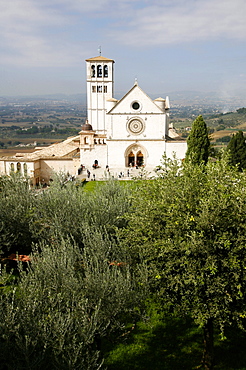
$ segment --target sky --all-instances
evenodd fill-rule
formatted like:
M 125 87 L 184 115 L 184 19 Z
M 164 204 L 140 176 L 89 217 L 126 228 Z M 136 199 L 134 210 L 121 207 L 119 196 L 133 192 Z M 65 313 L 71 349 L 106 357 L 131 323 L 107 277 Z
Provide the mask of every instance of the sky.
M 243 91 L 246 95 L 246 0 L 75 0 L 0 0 L 0 96 L 56 94 L 77 94 L 86 92 L 85 59 L 99 55 L 98 49 L 100 45 L 102 56 L 115 60 L 115 93 L 124 94 L 132 87 L 136 78 L 140 86 L 150 95 L 168 95 L 173 91 L 215 91 L 226 97 L 235 95 Z

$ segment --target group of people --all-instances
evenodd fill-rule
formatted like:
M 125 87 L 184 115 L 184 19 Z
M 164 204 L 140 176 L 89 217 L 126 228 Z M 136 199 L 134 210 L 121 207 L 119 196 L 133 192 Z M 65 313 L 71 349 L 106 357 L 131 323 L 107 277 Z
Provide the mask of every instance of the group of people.
M 81 164 L 78 170 L 78 175 L 80 175 L 81 174 L 84 169 L 85 171 L 85 166 L 82 164 Z M 98 161 L 95 161 L 93 165 L 92 164 L 93 169 L 95 169 L 99 167 L 98 165 Z M 91 173 L 89 169 L 87 169 L 87 179 L 90 179 L 91 177 Z M 125 176 L 124 172 L 121 171 L 118 175 L 118 178 L 121 178 Z M 130 177 L 130 171 L 128 168 L 127 173 L 127 177 Z M 109 174 L 109 167 L 110 166 L 106 165 L 106 170 Z M 95 181 L 95 173 L 94 172 L 92 176 L 93 178 L 91 179 Z M 137 169 L 137 166 L 136 167 Z

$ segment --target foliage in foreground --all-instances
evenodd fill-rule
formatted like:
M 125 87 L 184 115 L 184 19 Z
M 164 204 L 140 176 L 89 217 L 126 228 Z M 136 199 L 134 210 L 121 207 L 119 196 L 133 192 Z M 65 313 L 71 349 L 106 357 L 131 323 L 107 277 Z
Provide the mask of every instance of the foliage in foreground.
M 10 369 L 31 369 L 48 368 L 67 369 L 100 368 L 103 360 L 100 345 L 101 338 L 107 336 L 127 320 L 141 301 L 138 288 L 144 289 L 142 272 L 146 263 L 149 271 L 148 285 L 164 312 L 174 312 L 177 316 L 189 318 L 204 331 L 204 349 L 203 368 L 213 369 L 213 328 L 222 331 L 233 323 L 245 328 L 246 251 L 245 245 L 246 211 L 246 175 L 228 167 L 226 160 L 195 166 L 186 161 L 184 167 L 176 162 L 166 161 L 157 180 L 136 182 L 130 193 L 127 187 L 120 187 L 116 181 L 112 182 L 92 193 L 85 193 L 71 183 L 64 187 L 62 182 L 56 181 L 48 191 L 35 193 L 25 187 L 26 197 L 20 208 L 18 202 L 18 186 L 1 188 L 0 200 L 7 208 L 9 198 L 16 209 L 8 219 L 13 231 L 18 219 L 17 215 L 26 215 L 25 223 L 20 223 L 25 229 L 30 240 L 22 232 L 23 240 L 30 246 L 35 239 L 43 238 L 43 243 L 36 245 L 30 271 L 20 273 L 20 284 L 11 283 L 1 296 L 0 327 L 2 365 Z M 8 248 L 8 226 L 3 235 L 4 248 Z
M 116 181 L 108 183 L 95 192 L 86 194 L 73 183 L 65 186 L 61 178 L 57 179 L 48 190 L 35 192 L 27 187 L 22 179 L 4 178 L 2 184 L 2 191 L 0 201 L 8 210 L 8 199 L 13 209 L 7 220 L 3 220 L 5 229 L 2 246 L 6 254 L 18 245 L 20 253 L 32 249 L 31 264 L 28 269 L 19 271 L 19 276 L 12 279 L 3 273 L 1 277 L 0 312 L 0 364 L 8 369 L 99 369 L 104 361 L 100 349 L 101 338 L 120 328 L 131 315 L 137 315 L 136 307 L 141 304 L 141 295 L 145 292 L 144 285 L 140 285 L 144 277 L 141 270 L 137 268 L 135 278 L 125 250 L 117 241 L 115 229 L 125 226 L 125 221 L 122 217 L 131 206 L 125 187 L 120 187 Z M 9 231 L 16 227 L 20 232 L 16 240 L 21 236 L 21 244 L 15 244 L 15 238 L 7 245 Z M 26 194 L 21 204 L 21 194 Z M 22 218 L 26 215 L 24 224 Z M 28 233 L 23 232 L 23 226 Z M 39 243 L 33 244 L 38 239 Z
M 134 310 L 139 298 L 137 286 L 127 263 L 122 266 L 113 265 L 109 267 L 109 262 L 112 255 L 120 260 L 125 257 L 123 252 L 118 249 L 106 234 L 97 233 L 92 236 L 87 229 L 83 252 L 71 241 L 63 241 L 59 244 L 49 245 L 39 245 L 37 250 L 32 256 L 32 264 L 27 271 L 21 271 L 18 285 L 13 284 L 11 289 L 0 296 L 1 303 L 0 310 L 0 342 L 1 348 L 0 361 L 2 368 L 15 369 L 99 369 L 103 362 L 103 357 L 100 351 L 100 343 L 102 338 L 121 326 Z
M 88 225 L 95 230 L 103 228 L 113 233 L 114 227 L 121 227 L 122 215 L 129 210 L 130 205 L 128 193 L 126 188 L 119 185 L 117 181 L 112 181 L 90 193 L 84 192 L 82 188 L 78 188 L 75 183 L 68 183 L 65 187 L 62 177 L 57 177 L 50 188 L 45 190 L 41 190 L 30 189 L 26 181 L 22 177 L 15 175 L 11 177 L 0 177 L 0 256 L 6 257 L 12 253 L 27 254 L 31 253 L 33 243 L 37 243 L 41 238 L 48 243 L 52 242 L 57 239 L 71 237 L 73 238 L 80 248 L 83 248 L 84 231 Z
M 214 163 L 209 163 L 205 166 L 192 164 L 186 161 L 184 167 L 179 167 L 177 163 L 169 163 L 169 172 L 164 165 L 163 177 L 155 181 L 143 182 L 138 191 L 141 195 L 133 205 L 136 211 L 128 216 L 129 226 L 121 235 L 129 249 L 132 257 L 142 254 L 149 267 L 150 284 L 152 291 L 159 296 L 159 300 L 163 299 L 163 305 L 179 315 L 189 316 L 204 330 L 204 351 L 203 366 L 207 369 L 213 369 L 213 326 L 219 327 L 222 333 L 225 326 L 235 323 L 243 328 L 245 324 L 246 298 L 245 294 L 246 290 L 246 246 L 245 242 L 246 228 L 246 177 L 235 169 L 228 167 L 226 158 Z
M 35 240 L 35 238 L 31 238 L 32 233 L 31 228 L 31 224 L 32 214 L 35 208 L 34 203 L 35 202 L 34 195 L 35 194 L 28 189 L 28 182 L 17 174 L 13 174 L 10 178 L 6 176 L 0 177 L 0 210 L 1 208 L 0 217 L 0 254 L 6 256 L 11 253 L 15 253 L 17 250 L 21 254 L 30 253 L 31 247 L 30 239 Z

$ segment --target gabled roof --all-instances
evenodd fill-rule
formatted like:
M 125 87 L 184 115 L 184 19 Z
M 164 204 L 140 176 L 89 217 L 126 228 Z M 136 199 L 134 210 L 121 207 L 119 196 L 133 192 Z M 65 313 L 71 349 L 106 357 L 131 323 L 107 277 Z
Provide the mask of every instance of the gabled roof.
M 116 111 L 124 100 L 125 101 L 130 95 L 134 93 L 134 90 L 138 90 L 142 96 L 143 96 L 148 99 L 147 100 L 158 113 L 163 113 L 163 110 L 144 92 L 139 86 L 137 82 L 135 82 L 135 83 L 131 89 L 122 97 L 108 113 L 109 114 L 114 113 L 115 109 Z M 137 112 L 136 113 L 137 115 Z
M 113 62 L 114 64 L 114 60 L 101 56 L 96 56 L 98 57 L 94 57 L 92 58 L 86 59 L 86 62 L 94 62 L 92 61 L 99 62 L 97 61 L 101 62 L 99 61 L 104 62 Z
M 50 146 L 38 151 L 31 154 L 30 157 L 34 157 L 35 159 L 36 155 L 38 158 L 53 157 L 64 157 L 70 154 L 80 146 L 75 141 L 79 140 L 79 136 L 75 136 L 77 137 L 71 137 L 59 143 L 51 145 Z

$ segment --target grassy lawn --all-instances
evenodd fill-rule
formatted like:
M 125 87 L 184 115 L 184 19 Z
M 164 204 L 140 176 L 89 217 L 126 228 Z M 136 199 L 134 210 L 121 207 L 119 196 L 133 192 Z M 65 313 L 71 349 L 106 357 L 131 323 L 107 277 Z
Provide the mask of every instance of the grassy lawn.
M 108 354 L 106 358 L 106 365 L 109 370 L 117 369 L 118 370 L 130 370 L 134 369 L 138 370 L 143 369 L 149 370 L 172 369 L 191 369 L 198 365 L 201 359 L 202 353 L 202 341 L 200 344 L 200 334 L 198 329 L 194 327 L 190 327 L 186 322 L 179 319 L 168 319 L 164 320 L 161 315 L 156 313 L 146 321 L 139 322 L 129 336 L 121 343 L 115 346 Z
M 105 365 L 108 370 L 180 370 L 180 369 L 189 370 L 198 368 L 202 357 L 203 347 L 202 331 L 189 320 L 185 320 L 180 318 L 169 317 L 155 311 L 151 313 L 151 316 L 147 319 L 138 323 L 133 330 L 129 329 L 130 335 L 118 338 L 119 343 L 104 343 L 105 347 L 104 349 L 107 353 Z M 217 333 L 215 333 L 215 370 L 246 370 L 246 353 L 244 349 L 246 344 L 246 334 L 236 329 L 231 329 L 226 331 L 227 339 L 222 341 Z
M 91 192 L 95 190 L 96 188 L 101 186 L 105 184 L 105 181 L 85 181 L 83 187 L 83 191 L 87 192 Z
M 99 187 L 104 185 L 108 182 L 106 181 L 85 181 L 83 187 L 83 191 L 89 192 L 94 191 Z M 137 183 L 137 181 L 133 180 L 113 180 L 118 182 L 121 186 L 132 186 L 133 184 L 136 185 Z M 143 180 L 138 180 L 141 181 Z

